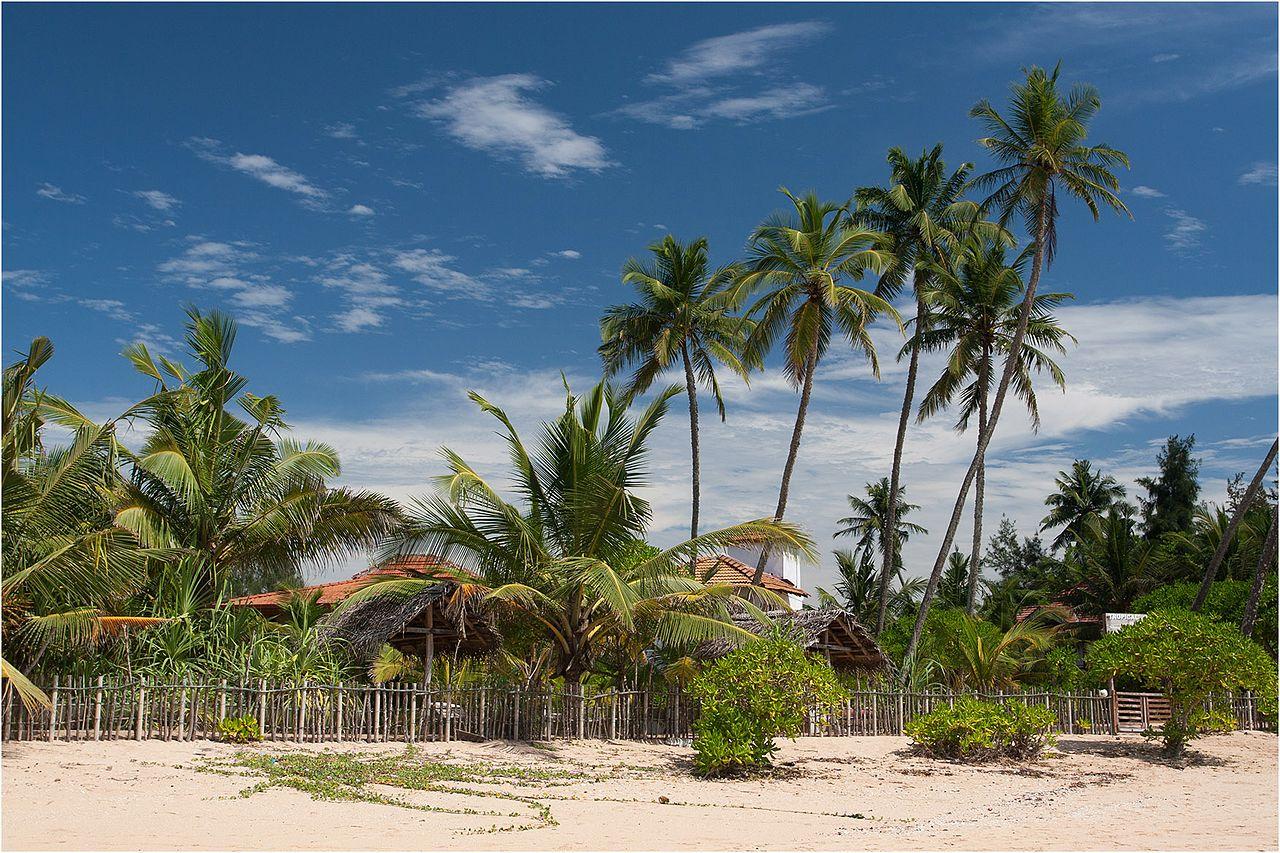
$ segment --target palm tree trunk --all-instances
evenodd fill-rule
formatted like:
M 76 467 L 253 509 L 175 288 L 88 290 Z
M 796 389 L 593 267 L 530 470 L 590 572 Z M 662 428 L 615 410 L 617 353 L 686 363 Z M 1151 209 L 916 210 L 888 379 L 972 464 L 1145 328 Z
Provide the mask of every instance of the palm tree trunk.
M 1225 555 L 1247 510 L 1256 498 L 1268 471 L 1275 459 L 1280 448 L 1280 439 L 1277 439 L 1271 446 L 1264 461 L 1257 471 L 1244 496 L 1237 506 L 1227 529 L 1223 534 L 1212 558 L 1206 567 L 1201 584 L 1191 608 L 1192 612 L 1199 612 L 1203 605 Z
M 984 497 L 985 487 L 985 454 L 979 462 L 975 485 L 974 523 L 969 575 L 967 588 L 966 613 L 972 616 L 976 609 L 976 592 L 980 574 L 981 542 L 983 530 Z M 979 379 L 979 418 L 978 425 L 979 435 L 985 428 L 987 417 L 987 367 L 990 362 L 990 343 L 984 341 L 983 367 Z
M 1268 570 L 1276 553 L 1277 535 L 1277 514 L 1273 509 L 1271 523 L 1258 562 L 1249 597 L 1245 607 L 1240 628 L 1242 633 L 1248 638 L 1252 634 L 1262 587 Z
M 692 479 L 691 540 L 698 536 L 700 496 L 700 459 L 699 436 L 699 418 L 695 377 L 686 345 L 682 347 L 682 351 L 686 380 L 689 407 L 692 467 Z
M 788 495 L 790 482 L 797 457 L 803 428 L 811 395 L 812 387 L 818 359 L 818 343 L 816 337 L 810 350 L 805 367 L 801 396 L 787 460 L 785 464 L 780 489 L 779 497 L 774 517 L 775 522 L 783 521 Z M 771 551 L 770 546 L 764 545 L 751 583 L 757 586 L 761 584 L 765 567 L 769 559 Z
M 1007 391 L 1017 367 L 1043 265 L 1044 255 L 1044 243 L 1048 228 L 1048 192 L 1046 192 L 1037 211 L 1036 236 L 1032 271 L 1019 313 L 1018 322 L 987 423 L 980 431 L 977 449 L 961 485 L 946 532 L 919 607 L 911 639 L 904 656 L 908 660 L 913 658 L 918 647 L 925 621 L 959 525 L 967 498 L 997 425 Z
M 897 525 L 897 508 L 901 463 L 918 370 L 919 356 L 919 345 L 912 345 L 906 384 L 897 432 L 890 478 L 887 513 L 887 529 L 895 532 Z M 883 547 L 884 561 L 880 580 L 878 612 L 875 627 L 874 636 L 878 637 L 884 630 L 888 608 L 890 579 L 896 572 L 896 537 L 890 536 Z M 916 316 L 916 332 L 918 336 L 924 315 L 924 304 L 919 291 L 918 274 L 913 272 L 913 289 L 917 295 Z

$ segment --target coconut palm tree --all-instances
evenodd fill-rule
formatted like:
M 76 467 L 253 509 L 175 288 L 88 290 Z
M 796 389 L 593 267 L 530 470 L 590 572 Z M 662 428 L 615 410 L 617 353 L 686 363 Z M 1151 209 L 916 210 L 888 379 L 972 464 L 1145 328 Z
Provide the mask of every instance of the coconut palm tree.
M 864 549 L 846 550 L 841 549 L 833 552 L 836 562 L 836 571 L 839 579 L 835 585 L 835 596 L 822 588 L 818 589 L 819 603 L 823 606 L 839 607 L 849 613 L 861 624 L 868 626 L 877 615 L 879 607 L 880 569 L 877 559 L 878 548 L 872 547 Z M 890 613 L 895 615 L 913 610 L 920 589 L 917 579 L 904 580 L 899 569 L 895 574 L 896 586 L 891 586 Z
M 866 483 L 865 488 L 866 498 L 848 494 L 847 499 L 853 514 L 837 520 L 837 524 L 842 526 L 832 537 L 850 536 L 856 538 L 856 547 L 866 560 L 878 551 L 882 556 L 890 547 L 897 556 L 892 566 L 895 574 L 902 570 L 901 547 L 912 534 L 926 535 L 928 531 L 919 525 L 904 520 L 905 516 L 919 509 L 918 505 L 909 504 L 904 501 L 905 487 L 900 487 L 894 502 L 897 508 L 892 529 L 896 530 L 896 535 L 890 537 L 890 483 L 887 477 L 875 483 Z
M 996 356 L 1009 354 L 1019 318 L 1022 283 L 1020 271 L 1028 253 L 1024 253 L 1011 264 L 1006 264 L 1004 247 L 996 242 L 966 252 L 954 271 L 940 267 L 933 270 L 934 284 L 925 297 L 932 313 L 929 325 L 917 328 L 907 347 L 923 351 L 950 350 L 944 372 L 922 398 L 918 418 L 922 421 L 958 400 L 960 406 L 956 430 L 964 431 L 975 414 L 980 435 L 987 420 L 991 386 L 996 373 Z M 1064 342 L 1076 340 L 1058 325 L 1050 310 L 1071 295 L 1059 293 L 1037 295 L 1017 361 L 1014 392 L 1027 406 L 1034 429 L 1039 427 L 1038 409 L 1031 372 L 1045 372 L 1063 389 L 1066 381 L 1050 353 L 1065 353 Z M 985 482 L 985 452 L 980 459 L 975 479 L 974 528 L 969 562 L 975 569 L 969 576 L 965 608 L 971 615 L 975 610 L 977 581 L 980 574 Z
M 894 261 L 885 235 L 848 223 L 848 207 L 821 201 L 813 192 L 798 197 L 782 187 L 793 209 L 774 216 L 757 228 L 750 241 L 747 260 L 736 290 L 744 296 L 763 290 L 746 314 L 756 321 L 744 346 L 748 361 L 760 364 L 780 337 L 784 337 L 784 373 L 793 385 L 800 387 L 801 395 L 773 519 L 782 522 L 817 367 L 829 348 L 833 332 L 843 333 L 853 348 L 867 356 L 875 376 L 879 376 L 878 359 L 868 328 L 878 314 L 886 314 L 902 325 L 897 312 L 882 298 L 848 283 L 862 279 L 867 271 L 884 272 Z M 758 586 L 771 553 L 767 544 L 763 545 L 753 581 Z
M 1033 259 L 1019 319 L 984 429 L 980 431 L 977 450 L 964 477 L 923 598 L 908 649 L 908 658 L 915 653 L 936 586 L 953 543 L 967 497 L 999 419 L 1006 393 L 1020 365 L 1019 353 L 1032 315 L 1042 270 L 1057 254 L 1058 193 L 1080 200 L 1097 221 L 1102 208 L 1129 213 L 1118 195 L 1119 183 L 1111 169 L 1130 165 L 1126 154 L 1105 144 L 1085 145 L 1089 124 L 1101 106 L 1098 94 L 1091 86 L 1077 85 L 1064 97 L 1058 89 L 1059 66 L 1049 73 L 1035 66 L 1026 72 L 1026 80 L 1013 85 L 1011 105 L 1007 119 L 985 100 L 975 105 L 970 114 L 981 121 L 990 133 L 978 142 L 1004 165 L 974 179 L 977 189 L 989 191 L 982 207 L 999 213 L 998 221 L 1005 226 L 1017 215 L 1025 225 L 1032 241 Z
M 1069 471 L 1060 471 L 1055 481 L 1056 491 L 1044 499 L 1050 511 L 1041 522 L 1041 531 L 1059 527 L 1063 528 L 1052 544 L 1052 548 L 1061 548 L 1081 540 L 1091 519 L 1104 517 L 1117 504 L 1123 502 L 1126 494 L 1125 488 L 1112 477 L 1094 469 L 1089 460 L 1076 459 Z
M 1100 615 L 1107 612 L 1127 612 L 1136 598 L 1159 585 L 1162 579 L 1155 560 L 1156 546 L 1135 532 L 1133 518 L 1113 507 L 1105 517 L 1096 517 L 1087 522 L 1079 560 L 1075 568 L 1075 582 L 1069 597 L 1084 612 Z
M 1261 592 L 1264 582 L 1276 559 L 1277 533 L 1277 514 L 1274 507 L 1269 507 L 1271 520 L 1257 562 L 1248 598 L 1242 615 L 1241 632 L 1248 637 L 1252 637 Z
M 912 160 L 898 147 L 889 149 L 890 185 L 858 188 L 854 196 L 857 207 L 851 219 L 857 224 L 885 233 L 890 239 L 896 262 L 879 277 L 876 294 L 891 300 L 899 296 L 909 280 L 916 303 L 915 326 L 922 329 L 928 327 L 927 308 L 923 296 L 929 285 L 930 264 L 948 265 L 970 238 L 1009 240 L 1005 230 L 983 219 L 979 206 L 961 197 L 974 164 L 965 163 L 948 175 L 940 144 Z M 895 496 L 900 484 L 901 460 L 914 396 L 919 360 L 919 349 L 912 345 L 890 476 L 889 527 L 897 511 Z M 896 545 L 891 540 L 884 556 L 885 571 L 881 575 L 880 606 L 875 625 L 876 636 L 883 631 L 888 603 L 888 567 L 896 563 Z
M 5 658 L 1 661 L 6 687 L 14 689 L 26 704 L 48 704 L 48 699 L 27 677 L 51 643 L 64 642 L 81 647 L 95 644 L 133 625 L 152 624 L 150 620 L 118 615 L 118 606 L 145 582 L 147 553 L 130 533 L 111 524 L 111 494 L 118 482 L 116 462 L 121 449 L 115 437 L 115 421 L 96 425 L 62 399 L 34 386 L 36 372 L 53 356 L 53 347 L 47 338 L 36 338 L 21 359 L 3 371 L 3 521 L 0 603 L 3 614 Z M 47 448 L 43 430 L 50 421 L 72 431 L 70 444 Z M 142 403 L 124 415 L 138 414 L 147 405 Z
M 989 623 L 967 614 L 957 620 L 945 623 L 937 644 L 943 678 L 954 691 L 996 691 L 1018 686 L 1054 647 L 1056 629 L 1036 618 L 1017 624 L 1002 633 L 991 631 Z
M 1196 597 L 1191 608 L 1192 612 L 1198 612 L 1204 603 L 1221 564 L 1240 524 L 1262 488 L 1263 480 L 1275 461 L 1280 448 L 1280 437 L 1272 443 L 1264 460 L 1232 515 L 1229 525 L 1212 557 L 1207 563 Z
M 135 367 L 158 384 L 163 397 L 142 416 L 151 431 L 138 454 L 129 453 L 133 471 L 119 490 L 114 524 L 132 533 L 146 546 L 165 549 L 180 559 L 194 561 L 209 588 L 249 592 L 299 582 L 303 564 L 357 553 L 375 544 L 399 523 L 399 510 L 390 499 L 368 492 L 329 488 L 324 481 L 341 473 L 337 452 L 327 445 L 289 439 L 279 399 L 242 393 L 247 381 L 228 367 L 236 332 L 234 321 L 218 312 L 203 314 L 191 307 L 185 345 L 200 367 L 194 372 L 166 358 L 154 359 L 142 343 L 125 350 Z M 236 402 L 246 417 L 242 419 L 228 409 Z
M 554 649 L 553 673 L 575 691 L 608 644 L 642 624 L 653 625 L 652 640 L 669 648 L 706 640 L 745 641 L 755 636 L 731 623 L 730 615 L 744 610 L 761 619 L 767 618 L 753 602 L 784 607 L 781 597 L 758 588 L 737 589 L 725 584 L 704 585 L 688 571 L 688 563 L 699 555 L 744 542 L 761 542 L 812 557 L 812 542 L 796 528 L 766 519 L 718 530 L 636 559 L 636 539 L 642 539 L 651 516 L 650 505 L 634 491 L 644 485 L 647 442 L 679 388 L 667 388 L 633 420 L 627 414 L 630 398 L 601 381 L 582 397 L 567 394 L 564 414 L 544 427 L 538 446 L 527 445 L 503 410 L 473 392 L 470 399 L 501 423 L 511 454 L 511 483 L 520 503 L 509 502 L 457 453 L 443 449 L 449 472 L 438 479 L 442 493 L 417 499 L 411 505 L 407 525 L 392 538 L 389 548 L 404 553 L 433 553 L 462 567 L 449 607 L 485 606 L 520 614 L 537 627 Z M 432 576 L 382 579 L 350 596 L 344 607 L 372 596 L 416 594 L 440 579 L 439 569 Z
M 699 383 L 710 392 L 723 422 L 726 410 L 714 367 L 719 363 L 746 380 L 748 371 L 740 356 L 744 335 L 744 323 L 733 315 L 734 306 L 729 288 L 737 272 L 732 266 L 710 270 L 707 239 L 700 238 L 684 246 L 670 235 L 648 247 L 653 256 L 648 262 L 633 258 L 624 263 L 622 281 L 636 286 L 640 302 L 610 307 L 600 322 L 603 342 L 599 349 L 608 376 L 630 365 L 637 367 L 625 389 L 629 395 L 642 394 L 678 360 L 682 364 L 689 407 L 692 473 L 691 539 L 698 536 L 700 497 L 699 416 L 697 390 Z

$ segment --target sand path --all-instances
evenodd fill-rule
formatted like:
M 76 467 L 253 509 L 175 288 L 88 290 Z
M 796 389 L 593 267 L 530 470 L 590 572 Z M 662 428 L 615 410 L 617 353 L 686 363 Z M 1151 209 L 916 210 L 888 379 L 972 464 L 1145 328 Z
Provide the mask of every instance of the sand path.
M 435 760 L 492 762 L 584 771 L 597 779 L 552 786 L 539 782 L 503 782 L 488 788 L 534 799 L 535 804 L 430 792 L 384 791 L 427 806 L 519 814 L 518 818 L 426 812 L 373 803 L 315 801 L 307 793 L 277 788 L 237 797 L 256 778 L 199 773 L 190 768 L 201 760 L 227 758 L 234 750 L 222 744 L 145 742 L 6 744 L 3 753 L 3 850 L 26 849 L 869 849 L 1277 849 L 1277 738 L 1263 733 L 1236 733 L 1198 741 L 1195 758 L 1185 767 L 1168 766 L 1140 738 L 1063 737 L 1059 752 L 1028 767 L 968 767 L 908 757 L 902 738 L 809 738 L 782 746 L 777 778 L 705 782 L 689 774 L 687 748 L 631 743 L 559 743 L 543 748 L 507 743 L 427 745 L 422 754 Z M 512 831 L 535 822 L 538 802 L 549 806 L 559 825 Z M 403 750 L 399 745 L 345 745 L 341 749 L 372 753 Z M 298 749 L 268 744 L 265 751 Z

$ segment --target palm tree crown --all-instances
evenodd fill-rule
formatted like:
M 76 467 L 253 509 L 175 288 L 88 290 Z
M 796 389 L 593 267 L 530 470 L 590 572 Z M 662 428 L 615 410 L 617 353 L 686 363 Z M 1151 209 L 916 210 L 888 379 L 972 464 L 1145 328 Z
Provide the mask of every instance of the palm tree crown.
M 1084 539 L 1090 521 L 1104 516 L 1125 498 L 1125 488 L 1113 477 L 1093 468 L 1089 460 L 1076 459 L 1068 471 L 1060 471 L 1055 480 L 1056 491 L 1044 500 L 1050 511 L 1041 522 L 1041 531 L 1059 527 L 1063 528 L 1051 545 L 1056 549 Z
M 927 530 L 919 525 L 903 520 L 905 516 L 916 510 L 920 506 L 904 502 L 905 487 L 899 487 L 896 503 L 897 511 L 894 526 L 897 535 L 889 537 L 889 480 L 886 476 L 876 483 L 867 483 L 865 487 L 866 498 L 848 494 L 847 499 L 853 514 L 836 521 L 842 526 L 833 536 L 855 536 L 857 549 L 863 553 L 864 558 L 878 550 L 883 551 L 892 539 L 897 556 L 896 569 L 901 569 L 901 546 L 913 534 L 927 534 Z

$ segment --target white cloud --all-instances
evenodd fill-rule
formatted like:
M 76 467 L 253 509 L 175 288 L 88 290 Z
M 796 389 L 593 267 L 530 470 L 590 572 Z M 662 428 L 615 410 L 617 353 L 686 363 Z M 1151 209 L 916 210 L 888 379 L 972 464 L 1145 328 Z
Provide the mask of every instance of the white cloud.
M 304 317 L 286 314 L 285 310 L 293 295 L 286 287 L 271 282 L 268 276 L 256 269 L 262 260 L 248 244 L 223 242 L 193 237 L 182 254 L 161 263 L 157 268 L 165 279 L 198 289 L 206 289 L 223 294 L 241 324 L 258 329 L 267 336 L 282 343 L 292 343 L 310 339 L 309 322 Z
M 778 83 L 779 70 L 790 52 L 830 31 L 828 24 L 811 21 L 788 24 L 772 25 L 697 42 L 667 64 L 663 71 L 646 76 L 645 82 L 673 87 L 672 93 L 623 105 L 614 114 L 679 130 L 694 129 L 716 119 L 744 123 L 801 116 L 831 107 L 824 88 L 800 81 Z M 757 83 L 767 71 L 771 84 L 760 90 Z
M 1138 185 L 1133 187 L 1130 191 L 1134 195 L 1145 198 L 1164 198 L 1166 194 L 1155 188 L 1143 185 Z
M 352 123 L 339 122 L 326 127 L 324 131 L 326 136 L 336 139 L 349 140 L 355 140 L 359 138 L 355 127 Z
M 302 174 L 278 162 L 268 155 L 239 153 L 224 154 L 223 146 L 218 140 L 206 138 L 194 138 L 187 144 L 202 159 L 229 167 L 273 187 L 302 197 L 306 205 L 313 207 L 320 207 L 329 194 L 313 184 Z
M 41 197 L 57 202 L 73 204 L 85 204 L 86 198 L 82 195 L 68 192 L 57 186 L 46 182 L 39 185 L 36 194 Z
M 829 32 L 830 26 L 817 20 L 764 26 L 746 31 L 699 41 L 688 48 L 677 58 L 670 61 L 664 71 L 649 75 L 647 81 L 679 85 L 686 85 L 702 82 L 712 78 L 764 69 L 783 53 Z
M 435 249 L 414 249 L 397 253 L 392 261 L 395 267 L 410 274 L 414 280 L 431 290 L 460 298 L 466 298 L 490 302 L 494 297 L 489 287 L 481 281 L 454 268 L 453 263 L 458 259 Z
M 1203 221 L 1178 208 L 1166 207 L 1165 213 L 1172 221 L 1170 228 L 1164 235 L 1167 245 L 1176 251 L 1187 251 L 1198 247 L 1207 226 Z
M 348 209 L 347 213 L 352 216 L 365 217 L 372 216 L 376 213 L 372 208 L 363 204 L 355 204 L 350 208 Z
M 1178 59 L 1182 56 L 1177 53 L 1159 53 L 1151 56 L 1151 61 L 1158 64 L 1173 61 Z
M 1058 318 L 1080 338 L 1080 346 L 1060 359 L 1069 383 L 1065 395 L 1041 386 L 1042 432 L 1035 435 L 1021 409 L 1007 408 L 989 455 L 986 530 L 993 533 L 1002 512 L 1015 519 L 1022 533 L 1031 534 L 1044 514 L 1043 500 L 1057 471 L 1088 451 L 1091 432 L 1131 430 L 1137 424 L 1154 440 L 1178 428 L 1166 422 L 1191 404 L 1273 397 L 1277 387 L 1277 297 L 1272 295 L 1143 299 L 1062 307 Z M 465 391 L 474 388 L 507 410 L 527 438 L 564 404 L 559 370 L 477 365 L 460 374 L 438 369 L 409 369 L 362 376 L 358 380 L 432 385 L 432 393 L 404 395 L 431 402 L 389 417 L 343 422 L 299 419 L 298 434 L 330 442 L 342 450 L 345 484 L 381 490 L 400 498 L 431 492 L 431 477 L 443 469 L 437 450 L 443 444 L 455 449 L 503 488 L 508 450 L 494 434 L 494 422 L 466 402 Z M 902 384 L 900 372 L 886 371 L 886 382 L 874 384 L 861 360 L 834 350 L 818 379 L 791 493 L 787 516 L 811 531 L 829 567 L 836 518 L 846 514 L 844 496 L 889 473 Z M 725 376 L 729 421 L 703 418 L 703 525 L 706 529 L 771 513 L 795 413 L 796 393 L 773 371 L 752 379 L 751 389 Z M 903 478 L 911 501 L 924 507 L 912 518 L 935 533 L 910 542 L 905 554 L 909 574 L 927 573 L 972 450 L 973 434 L 956 434 L 948 414 L 911 428 L 905 449 Z M 653 440 L 647 496 L 654 506 L 653 540 L 669 544 L 685 534 L 689 496 L 687 426 L 677 405 Z M 1202 448 L 1206 497 L 1220 500 L 1219 482 L 1231 473 L 1256 466 L 1255 428 L 1243 427 L 1237 442 Z M 1133 478 L 1151 473 L 1156 449 L 1147 441 L 1127 439 L 1127 444 L 1094 460 L 1133 488 Z M 800 578 L 808 589 L 831 585 L 831 570 L 807 567 Z M 881 324 L 875 332 L 881 353 L 897 350 L 901 336 Z M 944 356 L 929 356 L 922 362 L 921 377 L 930 379 L 943 370 Z M 594 378 L 569 370 L 570 385 L 581 393 Z M 957 541 L 969 542 L 971 513 L 967 513 Z
M 406 302 L 401 296 L 398 288 L 390 282 L 387 274 L 373 264 L 344 256 L 331 263 L 326 273 L 318 279 L 324 287 L 341 290 L 348 308 L 332 318 L 337 328 L 344 332 L 363 332 L 383 326 L 388 309 L 406 307 Z
M 581 254 L 579 251 L 571 249 L 567 249 L 551 253 L 555 256 L 567 259 L 577 260 L 581 258 Z
M 528 172 L 549 178 L 565 177 L 576 170 L 599 171 L 611 165 L 604 146 L 598 138 L 579 134 L 563 117 L 527 96 L 546 87 L 546 82 L 531 74 L 510 74 L 494 77 L 476 77 L 451 86 L 440 99 L 418 103 L 414 109 L 417 115 L 439 122 L 450 136 L 464 146 L 503 157 L 516 158 Z
M 1277 185 L 1277 163 L 1257 162 L 1247 171 L 1240 175 L 1238 183 L 1242 185 L 1260 185 L 1273 187 Z
M 180 200 L 173 196 L 160 190 L 153 189 L 136 191 L 132 194 L 143 201 L 155 210 L 166 212 L 180 205 Z

